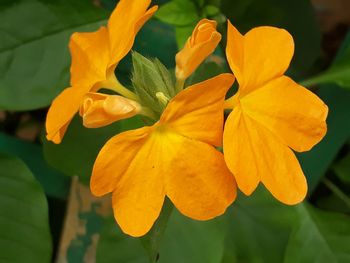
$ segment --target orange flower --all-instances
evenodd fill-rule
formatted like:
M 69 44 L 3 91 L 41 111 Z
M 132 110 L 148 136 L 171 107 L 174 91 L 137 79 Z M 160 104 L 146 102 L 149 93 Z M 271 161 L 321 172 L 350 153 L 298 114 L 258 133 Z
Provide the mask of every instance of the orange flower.
M 121 0 L 116 7 L 111 16 L 108 22 L 108 27 L 101 27 L 98 31 L 90 33 L 74 33 L 71 38 L 69 46 L 72 57 L 71 74 L 71 86 L 63 91 L 53 102 L 49 110 L 46 121 L 47 139 L 56 143 L 60 143 L 71 120 L 78 110 L 86 94 L 91 91 L 95 92 L 101 88 L 108 88 L 132 100 L 137 100 L 136 95 L 121 85 L 117 80 L 114 74 L 114 70 L 121 59 L 130 51 L 137 33 L 142 26 L 153 14 L 157 9 L 157 5 L 148 10 L 151 0 L 141 0 L 137 1 Z
M 233 75 L 229 74 L 223 74 L 185 89 L 177 95 L 169 102 L 160 119 L 155 125 L 121 133 L 109 140 L 100 152 L 94 165 L 90 186 L 93 194 L 99 197 L 113 191 L 112 201 L 114 213 L 116 220 L 124 232 L 133 236 L 141 236 L 148 232 L 159 215 L 165 196 L 169 197 L 176 207 L 185 215 L 198 220 L 206 220 L 222 214 L 235 198 L 236 194 L 236 189 L 233 177 L 226 167 L 223 155 L 213 147 L 222 145 L 224 97 L 234 80 Z
M 110 95 L 99 93 L 87 93 L 87 94 L 81 106 L 79 111 L 80 115 L 83 119 L 83 123 L 85 127 L 90 128 L 96 128 L 105 126 L 110 124 L 121 119 L 128 118 L 133 116 L 141 112 L 141 105 L 135 101 L 116 95 Z
M 308 151 L 324 137 L 327 129 L 325 121 L 328 113 L 328 108 L 316 95 L 296 83 L 284 74 L 288 67 L 294 52 L 294 44 L 292 36 L 285 30 L 272 27 L 259 27 L 253 29 L 243 36 L 228 22 L 227 56 L 230 66 L 236 77 L 239 84 L 239 89 L 236 95 L 227 101 L 226 108 L 233 109 L 226 122 L 224 132 L 224 151 L 226 163 L 234 175 L 239 189 L 247 195 L 251 194 L 261 181 L 278 200 L 286 204 L 296 204 L 303 200 L 307 192 L 307 183 L 299 163 L 292 150 L 300 152 Z
M 214 51 L 221 39 L 221 34 L 216 31 L 216 27 L 217 23 L 213 20 L 203 19 L 199 21 L 193 32 L 191 37 L 187 41 L 183 49 L 178 52 L 176 56 L 176 75 L 177 79 L 184 80 L 196 70 L 196 69 L 204 60 L 207 57 Z

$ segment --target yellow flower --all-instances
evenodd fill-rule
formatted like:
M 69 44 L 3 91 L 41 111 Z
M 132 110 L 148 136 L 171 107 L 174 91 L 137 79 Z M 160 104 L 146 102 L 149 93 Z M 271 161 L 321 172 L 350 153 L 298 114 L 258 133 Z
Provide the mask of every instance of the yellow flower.
M 85 127 L 90 128 L 96 128 L 105 126 L 110 124 L 121 119 L 128 118 L 133 116 L 141 112 L 141 105 L 135 101 L 116 95 L 108 95 L 100 93 L 87 93 L 79 111 L 80 115 L 83 119 L 83 123 Z
M 159 215 L 166 195 L 183 214 L 197 220 L 206 220 L 221 215 L 236 197 L 236 188 L 233 176 L 226 167 L 223 155 L 213 147 L 222 145 L 224 97 L 227 91 L 233 83 L 234 79 L 233 74 L 223 74 L 187 88 L 171 99 L 158 122 L 152 126 L 147 126 L 136 130 L 126 131 L 110 139 L 102 149 L 99 154 L 94 165 L 90 186 L 93 194 L 99 197 L 113 191 L 112 201 L 114 213 L 116 220 L 124 232 L 133 236 L 141 236 L 148 232 Z
M 221 34 L 216 31 L 216 21 L 207 19 L 203 19 L 199 21 L 194 30 L 191 37 L 187 41 L 183 49 L 178 52 L 176 56 L 176 70 L 175 70 L 177 79 L 183 80 L 190 76 L 203 61 L 207 57 L 214 51 L 221 39 Z
M 226 122 L 224 132 L 224 151 L 226 163 L 234 175 L 239 189 L 247 195 L 251 194 L 260 182 L 279 200 L 286 204 L 296 204 L 303 200 L 307 192 L 307 182 L 297 159 L 292 150 L 299 152 L 308 151 L 324 137 L 327 127 L 325 122 L 328 112 L 327 106 L 313 93 L 296 83 L 284 74 L 288 67 L 294 52 L 294 44 L 292 36 L 285 30 L 272 27 L 259 27 L 253 29 L 243 36 L 228 21 L 228 35 L 226 53 L 230 66 L 236 77 L 239 84 L 239 89 L 236 95 L 228 100 L 225 107 L 232 110 Z
M 72 57 L 71 74 L 71 87 L 64 90 L 54 100 L 49 110 L 46 121 L 47 139 L 56 143 L 60 143 L 71 120 L 78 111 L 85 96 L 89 92 L 95 92 L 101 88 L 108 88 L 136 102 L 137 98 L 135 94 L 122 86 L 117 80 L 114 74 L 114 70 L 119 62 L 130 51 L 137 33 L 143 25 L 153 14 L 157 9 L 157 5 L 147 10 L 151 0 L 141 0 L 137 1 L 121 0 L 116 7 L 109 19 L 107 27 L 101 27 L 98 31 L 90 33 L 74 33 L 71 38 L 69 46 Z

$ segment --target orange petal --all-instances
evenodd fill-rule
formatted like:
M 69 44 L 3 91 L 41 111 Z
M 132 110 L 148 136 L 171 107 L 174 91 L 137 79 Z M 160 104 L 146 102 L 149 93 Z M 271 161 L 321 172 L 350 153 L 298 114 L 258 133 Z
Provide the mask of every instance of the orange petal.
M 286 146 L 268 130 L 245 114 L 235 110 L 230 116 L 225 126 L 224 137 L 224 149 L 225 159 L 230 170 L 234 173 L 239 189 L 248 194 L 250 194 L 256 186 L 259 179 L 274 196 L 280 201 L 288 205 L 299 203 L 305 198 L 307 191 L 307 182 L 299 164 L 292 150 Z
M 54 100 L 51 105 L 47 114 L 46 123 L 47 139 L 56 143 L 60 143 L 69 124 L 72 119 L 77 112 L 84 97 L 87 91 L 83 88 L 79 87 L 80 88 L 68 88 L 62 91 Z
M 194 72 L 199 65 L 214 51 L 221 39 L 221 34 L 216 31 L 216 21 L 207 19 L 203 19 L 199 21 L 191 36 L 187 41 L 183 49 L 178 52 L 176 56 L 176 77 L 179 79 L 185 79 Z
M 240 85 L 241 94 L 247 94 L 252 90 L 259 87 L 268 81 L 283 75 L 288 68 L 294 52 L 294 42 L 292 37 L 286 30 L 278 28 L 265 26 L 263 27 L 257 27 L 249 31 L 246 35 L 242 36 L 234 26 L 228 21 L 228 32 L 226 52 L 228 61 L 232 70 L 237 78 Z
M 243 116 L 240 107 L 236 107 L 230 114 L 226 120 L 223 139 L 225 160 L 227 165 L 234 175 L 240 190 L 246 195 L 250 195 L 256 188 L 260 182 L 260 178 L 258 172 L 259 167 L 254 152 L 255 143 L 252 139 L 250 133 L 255 131 L 250 131 L 246 124 Z
M 210 145 L 175 134 L 167 134 L 167 139 L 165 147 L 168 149 L 168 155 L 172 156 L 169 166 L 165 167 L 166 194 L 180 211 L 185 215 L 191 218 L 199 220 L 207 220 L 220 215 L 224 213 L 226 209 L 234 200 L 236 196 L 236 185 L 232 175 L 229 171 L 226 165 L 222 154 Z
M 323 138 L 327 130 L 326 119 L 328 111 L 328 107 L 313 93 L 296 83 L 288 77 L 283 76 L 267 83 L 262 87 L 252 92 L 240 100 L 244 113 L 249 114 L 250 117 L 266 127 L 285 144 L 297 151 L 305 151 L 309 150 Z
M 141 236 L 148 232 L 159 215 L 165 196 L 163 184 L 163 173 L 159 166 L 162 164 L 159 160 L 157 142 L 153 137 L 149 135 L 151 128 L 145 127 L 140 129 L 124 132 L 114 137 L 107 142 L 100 152 L 97 158 L 94 166 L 90 184 L 92 193 L 95 195 L 100 196 L 109 192 L 113 191 L 113 209 L 116 220 L 124 232 L 132 236 Z
M 234 78 L 232 74 L 222 74 L 215 77 L 189 87 L 179 93 L 171 100 L 161 116 L 160 123 L 165 123 L 175 131 L 185 136 L 214 145 L 218 146 L 222 145 L 223 118 L 223 114 L 225 94 L 232 85 L 234 81 Z
M 141 105 L 137 102 L 123 97 L 118 95 L 110 95 L 99 93 L 91 93 L 91 92 L 86 95 L 82 104 L 80 108 L 80 114 L 83 118 L 83 123 L 85 127 L 90 128 L 96 128 L 105 126 L 119 120 L 128 118 L 133 116 L 139 113 L 141 109 Z
M 70 40 L 69 47 L 72 55 L 71 74 L 71 86 L 77 86 L 82 85 L 91 87 L 90 91 L 97 82 L 106 80 L 106 75 L 110 57 L 109 48 L 109 39 L 108 32 L 106 27 L 101 27 L 98 31 L 89 33 L 74 33 Z
M 135 37 L 138 32 L 143 25 L 154 13 L 157 9 L 157 5 L 148 10 L 147 9 L 151 2 L 151 0 L 140 0 L 136 1 L 124 0 L 120 0 L 110 17 L 108 23 L 109 37 L 110 35 L 111 53 L 113 54 L 113 58 L 110 63 L 110 66 L 117 64 L 130 50 L 133 45 Z

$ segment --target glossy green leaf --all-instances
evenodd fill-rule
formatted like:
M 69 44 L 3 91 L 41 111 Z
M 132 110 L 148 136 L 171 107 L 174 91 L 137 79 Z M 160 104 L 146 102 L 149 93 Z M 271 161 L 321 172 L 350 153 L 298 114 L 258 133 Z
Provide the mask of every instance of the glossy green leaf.
M 168 225 L 168 222 L 174 208 L 173 204 L 171 202 L 167 197 L 164 202 L 162 210 L 158 218 L 154 224 L 151 229 L 146 235 L 141 238 L 141 243 L 148 253 L 149 258 L 151 263 L 152 262 L 156 262 L 159 256 L 159 252 L 160 246 L 162 243 L 164 233 Z
M 161 242 L 157 263 L 201 263 L 205 262 L 212 263 L 220 262 L 221 257 L 222 257 L 226 226 L 226 221 L 224 217 L 218 218 L 208 221 L 195 221 L 185 217 L 179 213 L 175 208 L 171 216 Z M 149 262 L 147 252 L 142 246 L 140 240 L 127 236 L 121 232 L 115 222 L 111 220 L 106 226 L 105 230 L 101 234 L 97 250 L 97 263 L 121 262 L 130 263 Z
M 118 262 L 133 263 L 149 263 L 148 257 L 146 251 L 142 246 L 140 240 L 136 238 L 128 236 L 121 231 L 119 227 L 116 223 L 113 217 L 108 217 L 104 222 L 104 226 L 102 230 L 97 248 L 96 259 L 96 263 L 114 263 Z
M 226 217 L 228 218 L 229 226 L 226 237 L 225 249 L 221 263 L 242 262 L 267 263 L 282 262 L 290 233 L 297 218 L 295 207 L 283 205 L 276 200 L 262 186 L 249 197 L 240 195 L 227 213 Z
M 193 23 L 185 26 L 178 26 L 175 28 L 176 40 L 177 46 L 179 50 L 183 48 L 188 38 L 191 36 L 192 32 L 196 25 L 196 24 L 197 21 Z
M 333 169 L 336 175 L 345 183 L 346 183 L 350 184 L 350 155 L 349 153 L 346 157 L 338 161 L 333 167 Z
M 77 31 L 89 31 L 96 30 L 102 22 L 104 23 L 108 13 L 93 5 L 91 0 L 72 1 L 60 0 L 55 1 L 43 0 L 16 0 L 5 3 L 0 10 L 0 108 L 12 110 L 24 110 L 40 108 L 49 105 L 52 100 L 62 89 L 68 85 L 70 58 L 68 47 L 68 41 L 71 34 Z
M 0 157 L 0 248 L 0 262 L 23 263 L 46 263 L 51 262 L 51 249 L 52 251 L 51 239 L 48 221 L 48 211 L 47 202 L 43 191 L 40 185 L 23 162 L 15 158 L 2 155 Z
M 168 23 L 172 25 L 179 26 L 185 26 L 195 23 L 199 18 L 196 6 L 194 2 L 190 0 L 173 0 L 161 6 L 158 11 L 155 15 L 157 18 L 163 22 Z
M 26 164 L 43 187 L 45 191 L 45 193 L 51 197 L 62 199 L 66 198 L 68 194 L 70 184 L 70 180 L 60 172 L 54 169 L 48 165 L 44 158 L 41 146 L 28 142 L 23 141 L 17 138 L 1 133 L 0 134 L 0 152 L 6 154 L 14 155 L 24 161 Z
M 142 123 L 138 117 L 120 121 L 106 127 L 95 129 L 90 129 L 86 128 L 82 125 L 80 116 L 76 116 L 71 123 L 61 144 L 56 145 L 56 144 L 44 140 L 43 147 L 45 157 L 48 163 L 57 169 L 70 176 L 79 175 L 81 181 L 88 184 L 93 165 L 99 151 L 108 140 L 122 131 L 140 127 Z
M 324 72 L 303 82 L 303 84 L 307 86 L 324 83 L 335 83 L 342 87 L 350 89 L 350 32 L 349 32 L 334 62 L 330 68 Z
M 334 85 L 324 85 L 317 93 L 329 107 L 329 115 L 327 119 L 328 130 L 326 135 L 321 142 L 314 147 L 311 151 L 299 154 L 298 157 L 308 182 L 309 188 L 309 194 L 311 194 L 334 160 L 342 147 L 346 142 L 350 136 L 350 122 L 348 121 L 350 114 L 350 108 L 349 106 L 350 96 L 349 92 Z
M 220 217 L 209 221 L 200 221 L 192 220 L 184 216 L 174 209 L 163 238 L 159 254 L 159 263 L 176 263 L 180 262 L 185 263 L 219 262 L 222 256 L 224 240 L 226 231 L 226 221 L 224 217 Z
M 311 207 L 310 206 L 300 205 L 297 209 L 299 216 L 300 223 L 292 234 L 289 241 L 286 253 L 285 263 L 307 263 L 311 262 L 326 263 L 345 263 L 350 262 L 350 217 L 339 214 L 324 212 Z
M 242 33 L 245 33 L 254 27 L 267 25 L 281 27 L 287 29 L 292 35 L 295 41 L 295 54 L 288 74 L 298 77 L 306 75 L 308 71 L 320 54 L 320 42 L 321 38 L 319 30 L 315 20 L 314 11 L 310 1 L 300 0 L 249 0 L 221 0 L 221 10 Z M 283 53 L 283 50 L 278 51 Z

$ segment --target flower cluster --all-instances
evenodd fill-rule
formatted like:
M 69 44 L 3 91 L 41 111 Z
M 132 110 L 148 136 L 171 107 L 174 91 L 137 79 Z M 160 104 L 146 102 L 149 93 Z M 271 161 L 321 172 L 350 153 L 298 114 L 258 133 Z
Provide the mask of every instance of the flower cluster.
M 76 33 L 72 35 L 69 45 L 72 57 L 71 74 L 71 87 L 64 90 L 53 102 L 49 110 L 46 123 L 47 139 L 59 144 L 73 116 L 78 112 L 87 128 L 97 128 L 139 114 L 152 121 L 153 125 L 120 133 L 110 139 L 101 150 L 95 162 L 90 183 L 92 193 L 98 197 L 112 192 L 112 201 L 115 218 L 124 232 L 133 236 L 141 236 L 148 232 L 161 212 L 164 200 L 167 196 L 180 212 L 193 219 L 206 220 L 221 215 L 236 198 L 237 188 L 247 195 L 251 194 L 260 182 L 280 201 L 286 204 L 297 204 L 305 198 L 307 191 L 307 182 L 293 151 L 301 152 L 309 150 L 323 138 L 327 130 L 326 121 L 328 108 L 316 95 L 284 75 L 288 68 L 294 52 L 293 37 L 285 30 L 272 27 L 257 27 L 243 35 L 228 21 L 226 54 L 229 65 L 233 73 L 225 73 L 191 86 L 185 86 L 186 80 L 196 69 L 216 48 L 222 37 L 216 29 L 216 22 L 204 19 L 199 22 L 183 48 L 176 56 L 175 83 L 169 71 L 157 60 L 150 60 L 137 53 L 133 54 L 133 91 L 121 85 L 114 73 L 117 65 L 131 50 L 136 34 L 157 9 L 156 5 L 148 10 L 151 0 L 128 1 L 121 0 L 113 12 L 106 26 L 93 33 Z M 239 86 L 238 91 L 230 98 L 226 99 L 228 91 L 234 83 L 236 77 Z M 108 89 L 115 94 L 99 93 L 100 88 Z M 229 112 L 228 118 L 224 122 L 224 111 Z M 223 153 L 218 149 L 223 146 Z

